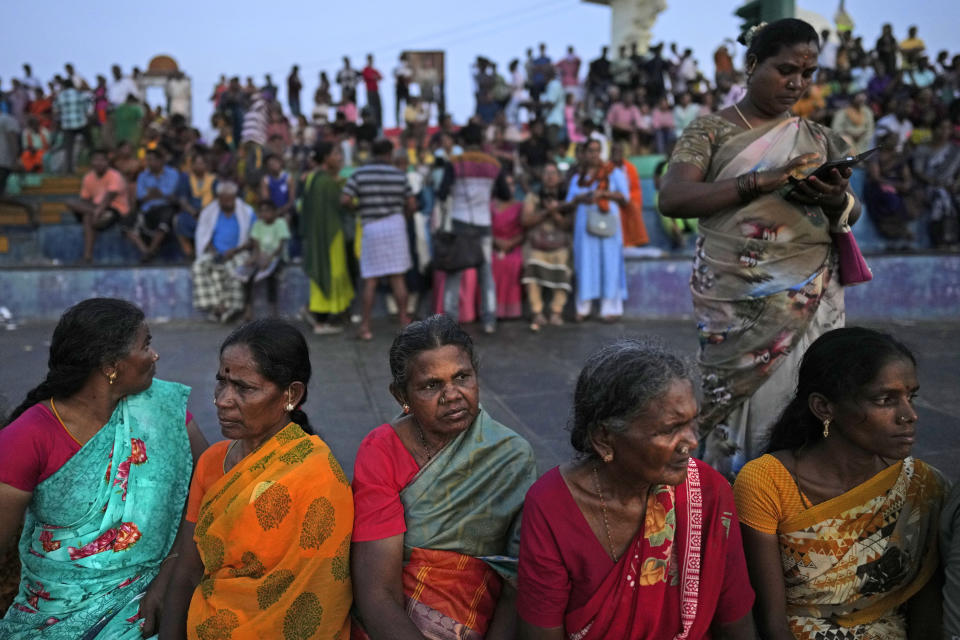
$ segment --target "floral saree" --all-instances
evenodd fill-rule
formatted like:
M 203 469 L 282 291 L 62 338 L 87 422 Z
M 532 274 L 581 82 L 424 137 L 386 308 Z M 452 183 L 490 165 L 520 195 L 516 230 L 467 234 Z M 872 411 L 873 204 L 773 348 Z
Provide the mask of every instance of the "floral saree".
M 353 518 L 353 502 L 348 480 L 327 445 L 319 437 L 307 435 L 296 423 L 289 424 L 210 487 L 201 504 L 194 535 L 205 571 L 190 603 L 186 633 L 191 640 L 275 638 L 279 640 L 338 638 L 345 640 L 349 635 L 349 610 L 352 602 L 349 555 Z
M 934 574 L 939 564 L 937 540 L 939 515 L 944 497 L 944 483 L 935 470 L 922 462 L 907 457 L 847 493 L 817 505 L 783 522 L 779 536 L 786 588 L 788 621 L 792 631 L 799 640 L 862 638 L 893 640 L 907 637 L 906 619 L 899 607 L 921 589 Z
M 700 231 L 690 284 L 700 340 L 699 361 L 703 375 L 704 399 L 702 421 L 706 432 L 725 420 L 732 429 L 745 429 L 738 417 L 727 420 L 731 413 L 743 405 L 787 362 L 799 357 L 802 347 L 824 331 L 843 325 L 843 293 L 838 282 L 828 220 L 821 209 L 787 201 L 781 192 L 774 192 L 700 220 Z M 715 115 L 694 122 L 679 143 L 670 161 L 707 165 L 705 182 L 725 181 L 747 172 L 778 167 L 803 154 L 818 153 L 819 163 L 842 156 L 847 144 L 829 130 L 796 116 L 730 135 L 730 125 Z M 749 459 L 757 456 L 766 438 L 766 429 L 781 407 L 753 407 L 751 421 L 761 432 L 745 438 L 739 433 L 729 440 Z M 794 385 L 789 371 L 777 389 L 766 388 L 767 395 L 779 396 Z M 727 134 L 727 139 L 708 151 L 695 146 L 720 135 L 711 126 Z M 724 470 L 710 450 L 712 440 L 708 439 L 706 461 Z
M 718 612 L 729 553 L 733 554 L 740 543 L 732 497 L 727 486 L 725 492 L 715 491 L 713 483 L 726 483 L 717 473 L 699 469 L 696 459 L 690 458 L 686 482 L 676 487 L 657 485 L 648 500 L 645 523 L 628 548 L 590 600 L 580 608 L 567 613 L 564 626 L 570 640 L 598 640 L 614 638 L 629 640 L 699 639 L 707 636 Z M 748 585 L 743 585 L 743 597 L 739 597 L 740 612 L 722 612 L 737 619 L 748 612 L 753 598 Z M 731 526 L 735 536 L 730 540 Z
M 481 640 L 491 622 L 504 580 L 516 583 L 521 512 L 525 494 L 537 477 L 533 449 L 522 437 L 496 421 L 482 409 L 473 424 L 427 463 L 400 493 L 407 529 L 404 536 L 405 562 L 402 577 L 408 614 L 424 636 L 431 640 Z M 366 638 L 364 632 L 355 625 L 353 638 Z
M 186 498 L 193 464 L 185 423 L 188 387 L 155 379 L 148 390 L 121 400 L 107 424 L 57 471 L 37 486 L 25 515 L 25 523 L 19 546 L 22 567 L 19 593 L 0 625 L 0 637 L 7 639 L 58 638 L 127 640 L 141 637 L 138 613 L 139 601 L 154 578 L 174 541 Z

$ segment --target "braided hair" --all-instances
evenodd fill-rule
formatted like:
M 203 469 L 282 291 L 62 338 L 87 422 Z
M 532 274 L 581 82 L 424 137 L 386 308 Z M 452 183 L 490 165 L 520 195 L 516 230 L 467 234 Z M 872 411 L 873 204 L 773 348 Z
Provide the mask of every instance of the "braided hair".
M 8 417 L 2 426 L 7 426 L 33 405 L 52 397 L 66 398 L 76 394 L 100 367 L 123 358 L 129 351 L 137 331 L 144 321 L 144 313 L 139 307 L 127 301 L 113 298 L 91 298 L 72 306 L 63 313 L 53 333 L 50 347 L 47 373 L 42 382 L 27 393 L 25 398 Z
M 262 376 L 283 390 L 294 382 L 301 382 L 304 388 L 302 396 L 297 406 L 289 413 L 290 419 L 310 435 L 315 433 L 306 414 L 301 407 L 307 401 L 308 385 L 312 370 L 306 340 L 298 328 L 286 321 L 274 318 L 265 318 L 248 323 L 236 329 L 225 339 L 220 348 L 221 356 L 228 347 L 242 345 L 248 348 Z

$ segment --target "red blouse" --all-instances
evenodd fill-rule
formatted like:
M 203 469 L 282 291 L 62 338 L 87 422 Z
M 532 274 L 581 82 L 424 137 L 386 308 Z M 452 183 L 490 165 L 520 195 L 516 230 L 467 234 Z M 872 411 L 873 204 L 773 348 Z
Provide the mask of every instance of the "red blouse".
M 360 444 L 355 460 L 353 481 L 352 485 L 355 505 L 355 518 L 352 538 L 354 542 L 374 541 L 387 538 L 406 532 L 403 508 L 399 492 L 405 488 L 419 471 L 419 467 L 390 424 L 384 424 L 371 431 Z
M 81 447 L 47 406 L 41 402 L 28 409 L 11 424 L 0 430 L 0 482 L 21 490 L 29 492 L 60 469 Z M 186 424 L 193 419 L 192 413 L 186 412 Z

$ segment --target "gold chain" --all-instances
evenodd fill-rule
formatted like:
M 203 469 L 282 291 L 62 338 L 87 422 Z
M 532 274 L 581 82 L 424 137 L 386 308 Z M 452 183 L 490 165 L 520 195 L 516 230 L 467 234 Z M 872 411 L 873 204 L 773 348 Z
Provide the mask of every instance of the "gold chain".
M 733 106 L 735 110 L 739 116 L 743 121 L 749 130 L 753 130 L 753 127 L 745 117 L 739 108 L 738 104 L 734 102 Z
M 71 438 L 78 444 L 82 446 L 83 445 L 66 426 L 57 409 L 53 399 L 51 396 L 50 400 L 50 404 L 54 414 L 59 422 L 63 428 Z
M 607 510 L 600 482 L 598 469 L 595 463 L 593 466 L 593 470 L 596 488 L 601 503 L 602 517 L 606 532 L 610 555 L 614 562 L 617 562 L 618 558 L 613 545 L 611 533 L 608 521 Z

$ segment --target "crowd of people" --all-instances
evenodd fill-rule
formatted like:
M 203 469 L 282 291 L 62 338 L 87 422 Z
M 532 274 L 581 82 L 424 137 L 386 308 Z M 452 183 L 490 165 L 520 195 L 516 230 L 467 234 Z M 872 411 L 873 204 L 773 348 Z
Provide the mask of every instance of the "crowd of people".
M 5 639 L 44 637 L 101 639 L 266 637 L 382 640 L 468 637 L 506 639 L 705 638 L 811 640 L 827 637 L 940 638 L 960 633 L 960 499 L 936 469 L 911 455 L 916 429 L 917 363 L 909 349 L 885 332 L 856 327 L 832 329 L 810 343 L 763 451 L 743 467 L 734 484 L 695 456 L 699 444 L 696 366 L 653 341 L 621 338 L 587 358 L 572 395 L 571 459 L 539 476 L 532 445 L 481 408 L 477 350 L 470 336 L 449 315 L 434 315 L 403 327 L 389 348 L 390 391 L 401 411 L 393 421 L 370 429 L 356 453 L 352 482 L 311 424 L 307 392 L 313 365 L 302 331 L 284 319 L 260 319 L 236 328 L 220 345 L 214 399 L 223 440 L 209 446 L 188 409 L 189 387 L 155 378 L 157 355 L 142 310 L 125 300 L 92 297 L 65 311 L 52 336 L 48 372 L 0 428 L 0 555 L 3 561 L 0 631 Z
M 215 113 L 202 127 L 188 121 L 191 109 L 180 75 L 168 83 L 166 107 L 148 107 L 141 72 L 136 68 L 127 76 L 118 65 L 91 84 L 69 64 L 47 84 L 35 77 L 29 64 L 8 88 L 0 84 L 0 125 L 0 183 L 11 172 L 73 172 L 81 148 L 107 150 L 110 166 L 120 171 L 130 188 L 126 198 L 113 199 L 143 239 L 145 257 L 152 257 L 151 238 L 173 235 L 177 213 L 194 211 L 196 194 L 187 192 L 194 156 L 204 156 L 202 175 L 238 183 L 241 197 L 256 206 L 270 155 L 277 155 L 281 172 L 294 176 L 294 188 L 311 168 L 311 154 L 319 141 L 341 147 L 345 167 L 359 166 L 368 160 L 373 142 L 387 132 L 397 148 L 407 151 L 407 170 L 427 175 L 443 145 L 443 134 L 459 131 L 444 110 L 440 84 L 414 80 L 415 74 L 404 53 L 393 68 L 395 129 L 385 129 L 380 85 L 385 77 L 369 55 L 363 68 L 355 68 L 348 57 L 335 73 L 320 72 L 311 107 L 304 98 L 305 82 L 294 64 L 281 91 L 268 73 L 261 85 L 251 78 L 221 76 L 210 97 Z M 659 42 L 646 52 L 624 45 L 585 64 L 571 46 L 563 56 L 552 57 L 545 43 L 503 66 L 481 55 L 471 66 L 476 109 L 467 121 L 483 127 L 482 149 L 495 156 L 516 181 L 517 195 L 535 192 L 545 163 L 554 159 L 565 169 L 577 163 L 578 149 L 589 139 L 600 140 L 602 160 L 610 160 L 612 142 L 624 143 L 624 157 L 653 153 L 669 155 L 677 139 L 695 119 L 738 103 L 745 94 L 745 69 L 735 60 L 736 44 L 726 40 L 714 53 L 715 74 L 708 79 L 690 50 Z M 793 107 L 793 114 L 832 127 L 859 153 L 877 146 L 884 150 L 869 160 L 864 194 L 873 223 L 892 249 L 917 247 L 915 219 L 922 217 L 923 246 L 954 247 L 960 242 L 958 215 L 960 164 L 956 130 L 960 121 L 960 55 L 928 51 L 914 26 L 900 43 L 888 24 L 872 49 L 845 27 L 823 32 L 814 81 Z M 140 214 L 158 206 L 159 198 L 146 200 L 132 188 L 147 167 L 146 152 L 159 149 L 164 163 L 181 173 L 181 182 L 163 196 L 169 206 L 142 220 Z M 288 205 L 279 189 L 273 196 L 294 232 L 293 193 Z M 625 238 L 627 247 L 647 241 L 642 228 L 634 238 Z M 204 188 L 200 204 L 210 204 L 210 188 Z M 664 222 L 673 237 L 679 223 Z

